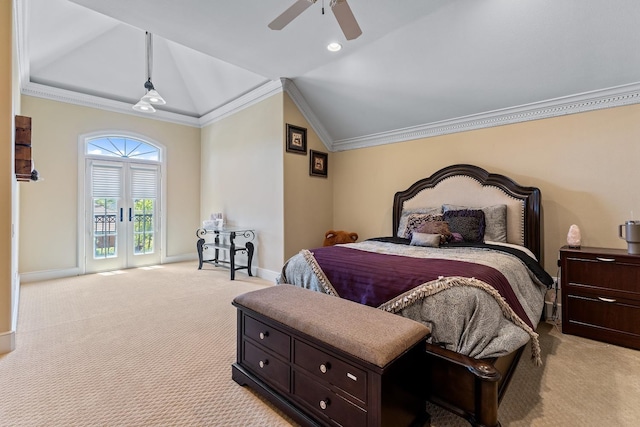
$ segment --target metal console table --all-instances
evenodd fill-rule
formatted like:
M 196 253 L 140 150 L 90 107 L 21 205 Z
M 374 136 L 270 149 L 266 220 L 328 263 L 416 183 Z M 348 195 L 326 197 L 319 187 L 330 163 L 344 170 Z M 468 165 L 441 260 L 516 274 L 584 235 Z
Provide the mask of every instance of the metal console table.
M 226 228 L 212 229 L 199 228 L 195 233 L 198 238 L 197 245 L 197 249 L 199 260 L 199 264 L 198 269 L 202 269 L 203 263 L 209 263 L 218 266 L 222 266 L 230 268 L 230 276 L 231 280 L 235 280 L 235 271 L 243 269 L 247 270 L 249 276 L 252 276 L 251 266 L 254 250 L 254 246 L 251 241 L 255 238 L 255 231 L 250 229 L 224 227 Z M 248 258 L 247 265 L 237 265 L 235 262 L 235 255 L 239 252 L 246 253 Z M 204 250 L 214 248 L 214 258 L 210 259 L 204 259 Z M 235 241 L 236 237 L 242 237 L 248 240 L 243 245 L 236 245 Z M 220 259 L 220 251 L 225 251 L 229 253 L 229 260 L 224 260 Z M 214 238 L 213 242 L 207 242 L 205 236 L 213 234 Z

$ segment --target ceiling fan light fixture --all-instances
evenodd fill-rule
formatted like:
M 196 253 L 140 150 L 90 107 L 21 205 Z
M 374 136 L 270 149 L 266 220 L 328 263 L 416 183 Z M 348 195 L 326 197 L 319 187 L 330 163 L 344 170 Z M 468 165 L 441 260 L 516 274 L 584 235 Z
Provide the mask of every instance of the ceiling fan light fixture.
M 154 107 L 149 103 L 141 99 L 139 102 L 132 107 L 135 111 L 146 113 L 153 113 L 156 111 Z
M 327 45 L 327 49 L 332 52 L 336 52 L 342 49 L 342 45 L 341 44 L 336 42 L 332 42 Z

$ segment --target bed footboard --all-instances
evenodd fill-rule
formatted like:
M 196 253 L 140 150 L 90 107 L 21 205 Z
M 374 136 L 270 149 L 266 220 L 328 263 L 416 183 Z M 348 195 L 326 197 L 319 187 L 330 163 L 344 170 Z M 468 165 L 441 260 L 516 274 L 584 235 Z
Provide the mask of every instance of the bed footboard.
M 442 348 L 431 344 L 427 344 L 426 355 L 426 363 L 428 374 L 427 384 L 429 384 L 426 399 L 466 419 L 474 426 L 500 426 L 498 419 L 498 407 L 522 353 L 524 346 L 508 355 L 494 359 L 475 359 Z

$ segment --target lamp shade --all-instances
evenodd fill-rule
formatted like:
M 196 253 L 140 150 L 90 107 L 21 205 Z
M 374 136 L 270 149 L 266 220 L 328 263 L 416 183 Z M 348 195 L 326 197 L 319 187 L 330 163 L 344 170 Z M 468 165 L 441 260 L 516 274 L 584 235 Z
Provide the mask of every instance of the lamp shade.
M 166 104 L 166 102 L 162 97 L 155 89 L 150 89 L 141 99 L 141 100 L 150 104 L 162 105 Z
M 153 113 L 156 111 L 154 107 L 149 103 L 141 99 L 138 103 L 133 106 L 133 110 L 146 113 Z

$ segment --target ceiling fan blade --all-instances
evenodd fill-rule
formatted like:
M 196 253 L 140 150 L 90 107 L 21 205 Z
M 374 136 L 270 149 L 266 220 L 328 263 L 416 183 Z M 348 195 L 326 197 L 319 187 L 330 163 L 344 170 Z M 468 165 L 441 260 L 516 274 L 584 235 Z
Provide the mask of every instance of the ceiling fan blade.
M 330 5 L 335 16 L 347 40 L 352 40 L 358 37 L 363 33 L 357 22 L 349 5 L 346 0 L 333 0 Z
M 267 26 L 273 30 L 280 30 L 301 14 L 305 10 L 318 0 L 297 0 L 296 2 L 275 19 Z

